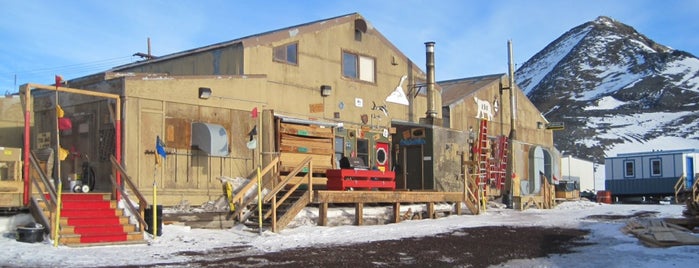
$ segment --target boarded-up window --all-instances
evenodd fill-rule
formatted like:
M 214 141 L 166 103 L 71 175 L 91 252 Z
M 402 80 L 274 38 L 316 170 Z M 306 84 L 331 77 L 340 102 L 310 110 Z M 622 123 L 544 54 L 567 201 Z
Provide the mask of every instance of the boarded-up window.
M 165 121 L 165 143 L 168 147 L 180 149 L 191 149 L 191 120 L 187 119 L 179 118 L 166 118 Z

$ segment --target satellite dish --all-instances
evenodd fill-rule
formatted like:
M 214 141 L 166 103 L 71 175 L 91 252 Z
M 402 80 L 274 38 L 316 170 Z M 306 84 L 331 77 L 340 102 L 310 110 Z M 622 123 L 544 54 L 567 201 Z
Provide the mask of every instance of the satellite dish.
M 402 87 L 402 85 L 405 79 L 407 79 L 406 75 L 402 76 L 400 81 L 398 85 L 394 90 L 385 100 L 386 102 L 390 102 L 405 105 L 409 105 L 409 102 L 405 93 Z

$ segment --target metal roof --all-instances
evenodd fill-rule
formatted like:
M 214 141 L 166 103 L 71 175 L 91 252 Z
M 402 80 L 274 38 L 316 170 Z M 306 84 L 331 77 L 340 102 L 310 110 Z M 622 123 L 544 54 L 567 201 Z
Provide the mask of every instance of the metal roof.
M 435 82 L 441 87 L 442 106 L 449 106 L 459 102 L 483 88 L 493 83 L 498 83 L 505 76 L 505 73 L 496 74 L 473 77 Z

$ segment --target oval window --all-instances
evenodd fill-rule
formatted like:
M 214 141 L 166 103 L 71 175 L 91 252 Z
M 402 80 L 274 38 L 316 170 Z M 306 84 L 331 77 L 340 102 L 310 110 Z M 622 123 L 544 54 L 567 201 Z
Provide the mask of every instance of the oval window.
M 384 148 L 379 148 L 378 150 L 377 148 L 377 153 L 376 158 L 379 165 L 385 165 L 387 158 L 387 154 Z

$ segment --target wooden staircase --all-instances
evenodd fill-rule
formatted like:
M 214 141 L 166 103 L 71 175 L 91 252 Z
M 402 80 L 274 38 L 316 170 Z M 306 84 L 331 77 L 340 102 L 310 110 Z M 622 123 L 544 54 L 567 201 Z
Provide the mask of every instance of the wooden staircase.
M 122 187 L 118 186 L 114 178 L 116 174 L 122 175 L 123 186 L 131 191 L 131 197 L 138 199 L 138 209 L 129 198 L 122 198 L 123 203 L 130 212 L 131 217 L 124 215 L 124 210 L 117 207 L 117 201 L 111 199 L 112 193 L 62 193 L 55 188 L 51 182 L 52 178 L 43 170 L 36 155 L 32 151 L 30 159 L 30 180 L 33 186 L 31 187 L 30 210 L 34 219 L 45 227 L 45 232 L 54 241 L 54 245 L 61 244 L 73 246 L 107 245 L 122 244 L 145 243 L 143 230 L 148 226 L 144 219 L 144 211 L 148 204 L 133 183 L 131 179 L 120 164 L 112 156 L 113 172 L 111 179 L 113 185 L 123 197 L 128 197 Z M 130 217 L 135 218 L 135 225 L 130 222 Z
M 691 188 L 686 190 L 687 194 L 686 195 L 686 207 L 683 213 L 685 216 L 692 217 L 699 217 L 699 175 L 697 175 L 692 183 Z
M 123 210 L 118 208 L 115 201 L 109 199 L 111 194 L 97 193 L 67 193 L 61 195 L 62 203 L 61 216 L 60 220 L 59 243 L 71 246 L 83 246 L 93 244 L 119 244 L 144 243 L 143 233 L 138 230 L 135 224 L 130 224 L 129 218 L 123 215 Z M 49 210 L 44 210 L 46 217 L 50 217 Z
M 305 208 L 311 201 L 313 193 L 313 180 L 311 172 L 306 172 L 304 176 L 296 177 L 302 171 L 308 171 L 312 170 L 312 157 L 308 157 L 302 161 L 289 173 L 283 179 L 279 176 L 277 167 L 279 160 L 278 158 L 273 159 L 265 168 L 256 170 L 249 178 L 250 182 L 242 187 L 236 195 L 232 196 L 229 202 L 234 205 L 233 215 L 237 218 L 238 221 L 253 229 L 261 232 L 264 229 L 270 229 L 274 232 L 278 232 L 289 224 L 299 212 Z M 266 182 L 262 181 L 263 189 L 272 188 L 268 193 L 261 198 L 261 207 L 256 201 L 260 198 L 243 196 L 246 192 L 257 184 L 258 178 L 261 182 L 261 177 L 271 171 Z
M 280 199 L 285 196 L 288 196 L 284 202 L 274 210 L 273 208 L 274 204 L 272 203 L 263 203 L 262 212 L 262 229 L 271 229 L 275 232 L 279 231 L 289 224 L 299 212 L 305 208 L 309 203 L 310 192 L 306 190 L 302 190 L 297 188 L 293 192 L 288 190 L 283 190 L 278 192 L 275 198 Z M 248 227 L 254 230 L 259 230 L 260 215 L 256 205 L 252 210 L 253 212 L 250 217 L 243 223 Z

